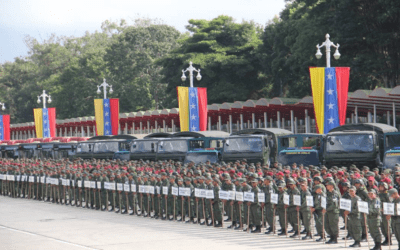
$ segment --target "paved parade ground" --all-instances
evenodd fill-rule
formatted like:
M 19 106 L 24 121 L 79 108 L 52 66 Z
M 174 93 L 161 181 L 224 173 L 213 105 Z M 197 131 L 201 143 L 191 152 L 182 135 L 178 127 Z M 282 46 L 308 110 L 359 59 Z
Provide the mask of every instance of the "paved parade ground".
M 190 250 L 199 249 L 319 249 L 323 248 L 330 249 L 343 249 L 344 241 L 340 240 L 338 245 L 327 245 L 309 240 L 305 241 L 272 235 L 258 234 L 249 234 L 227 229 L 214 228 L 192 224 L 186 224 L 179 222 L 165 221 L 146 218 L 99 211 L 22 199 L 16 199 L 0 196 L 0 249 L 58 249 L 175 249 L 186 249 Z M 367 243 L 362 243 L 362 249 L 367 249 Z M 397 249 L 397 241 L 392 248 Z M 340 238 L 345 235 L 342 229 Z M 374 245 L 370 239 L 371 248 Z M 347 245 L 352 244 L 352 239 Z M 390 247 L 383 247 L 384 250 Z M 225 227 L 229 224 L 225 223 Z

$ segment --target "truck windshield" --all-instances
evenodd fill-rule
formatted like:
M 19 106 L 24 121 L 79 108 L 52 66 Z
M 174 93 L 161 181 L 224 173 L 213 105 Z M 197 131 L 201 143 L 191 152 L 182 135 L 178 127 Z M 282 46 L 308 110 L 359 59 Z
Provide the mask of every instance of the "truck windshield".
M 88 153 L 92 151 L 92 144 L 88 143 L 80 143 L 82 144 L 78 144 L 77 149 L 77 153 Z
M 400 144 L 400 135 L 398 134 L 394 135 L 387 135 L 386 138 L 386 148 L 388 149 L 392 149 L 399 146 Z
M 158 153 L 163 153 L 182 152 L 187 152 L 188 148 L 188 144 L 186 140 L 167 140 L 159 142 L 158 149 Z
M 215 163 L 218 161 L 218 157 L 217 152 L 213 152 L 213 151 L 211 152 L 193 152 L 187 153 L 185 160 L 185 163 L 193 162 L 196 164 L 200 163 L 204 163 L 208 161 L 210 161 L 210 163 Z
M 356 152 L 360 153 L 365 152 L 372 152 L 374 148 L 373 136 L 368 134 L 345 134 L 341 135 L 328 136 L 327 140 L 327 144 L 326 151 L 329 152 L 339 152 L 352 153 Z
M 132 143 L 131 149 L 131 153 L 148 153 L 153 152 L 152 149 L 152 144 L 155 145 L 156 145 L 157 141 L 149 141 L 151 140 L 139 141 L 137 140 Z M 155 148 L 154 149 L 155 151 Z
M 400 163 L 400 153 L 387 153 L 384 158 L 384 159 L 383 163 L 386 168 L 394 168 L 396 164 L 396 163 Z
M 252 137 L 245 137 L 241 138 L 233 138 L 227 139 L 224 147 L 224 151 L 227 152 L 261 152 L 263 147 L 262 140 L 260 137 L 256 138 Z
M 313 152 L 307 151 L 308 152 L 300 151 L 289 151 L 287 152 L 280 152 L 279 155 L 279 162 L 283 165 L 292 165 L 293 163 L 302 164 L 305 166 L 312 165 L 317 166 L 315 165 L 319 165 L 319 158 L 317 152 Z
M 112 152 L 117 152 L 119 149 L 118 145 L 120 144 L 117 142 L 96 142 L 94 146 L 94 153 Z

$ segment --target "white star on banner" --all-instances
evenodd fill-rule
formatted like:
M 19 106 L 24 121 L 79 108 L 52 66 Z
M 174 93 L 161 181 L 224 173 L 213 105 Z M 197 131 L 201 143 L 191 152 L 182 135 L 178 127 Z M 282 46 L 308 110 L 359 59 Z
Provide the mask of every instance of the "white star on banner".
M 333 124 L 333 123 L 335 119 L 332 118 L 334 117 L 330 117 L 330 119 L 328 119 L 329 123 L 329 124 Z
M 44 120 L 44 124 L 47 124 L 47 120 Z
M 191 105 L 190 106 L 191 109 L 195 109 L 196 105 L 193 104 Z
M 330 89 L 326 91 L 329 93 L 327 94 L 332 95 L 334 90 Z
M 194 130 L 195 132 L 196 128 L 193 124 L 192 129 L 193 132 Z
M 109 113 L 107 112 L 105 112 L 105 116 L 109 116 Z
M 109 122 L 105 122 L 105 126 L 109 126 Z
M 195 114 L 194 116 L 193 114 L 191 117 L 192 120 L 195 120 L 196 118 Z
M 332 74 L 328 74 L 327 76 L 329 80 L 331 80 L 333 76 Z
M 110 131 L 108 130 L 106 130 L 106 135 L 110 134 Z
M 195 97 L 195 93 L 193 92 L 192 91 L 190 95 L 193 99 Z
M 107 107 L 108 107 L 108 103 L 105 103 L 104 106 Z
M 328 104 L 329 109 L 333 109 L 334 104 L 330 103 L 331 104 Z

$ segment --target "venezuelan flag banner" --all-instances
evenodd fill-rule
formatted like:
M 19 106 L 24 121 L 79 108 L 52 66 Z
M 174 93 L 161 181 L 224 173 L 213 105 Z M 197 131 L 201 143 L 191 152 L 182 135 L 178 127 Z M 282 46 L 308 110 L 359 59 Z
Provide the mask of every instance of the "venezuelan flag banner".
M 38 138 L 42 138 L 55 137 L 56 135 L 56 113 L 55 108 L 37 108 L 39 109 L 34 109 L 34 116 L 36 133 L 36 137 Z
M 181 131 L 203 131 L 207 130 L 207 88 L 177 87 L 179 107 L 180 125 Z
M 314 108 L 315 115 L 318 131 L 321 134 L 325 134 L 334 128 L 345 124 L 349 81 L 350 67 L 333 67 L 329 68 L 313 67 L 308 70 L 310 70 L 310 74 Z
M 118 135 L 119 123 L 119 99 L 95 99 L 94 101 L 97 135 Z
M 10 140 L 10 116 L 8 115 L 0 115 L 0 139 L 1 141 Z

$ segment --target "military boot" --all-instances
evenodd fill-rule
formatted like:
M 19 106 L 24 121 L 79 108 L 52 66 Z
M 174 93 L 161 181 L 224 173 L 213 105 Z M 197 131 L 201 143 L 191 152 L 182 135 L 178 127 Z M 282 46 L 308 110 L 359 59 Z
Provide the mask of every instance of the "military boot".
M 256 226 L 256 228 L 255 229 L 250 232 L 252 233 L 261 233 L 261 226 Z
M 354 244 L 353 244 L 348 247 L 361 247 L 360 242 L 359 241 L 355 241 Z
M 362 234 L 361 238 L 361 242 L 367 242 L 367 238 L 366 234 Z
M 312 239 L 312 237 L 311 233 L 307 233 L 306 236 L 302 237 L 302 240 Z
M 282 229 L 281 233 L 278 234 L 278 236 L 285 236 L 286 234 L 286 233 L 285 229 Z
M 370 250 L 382 250 L 381 246 L 381 242 L 375 242 L 375 246 Z

